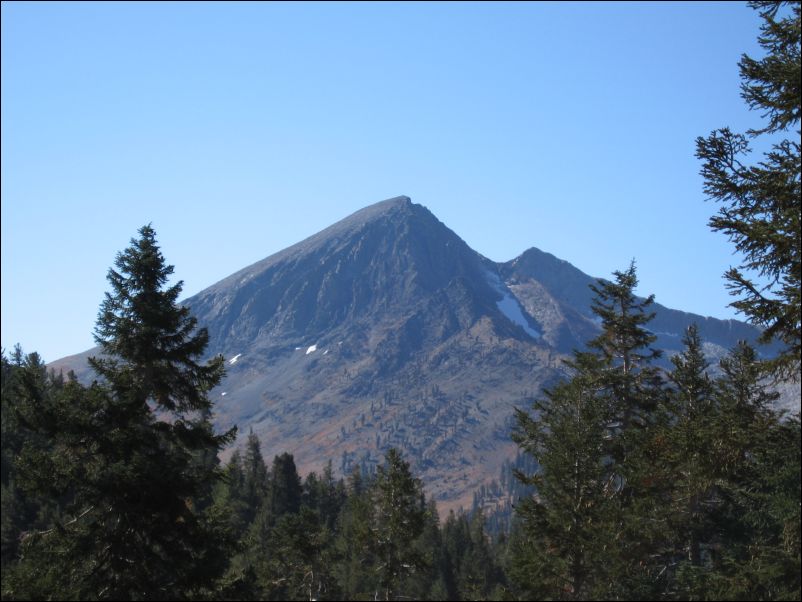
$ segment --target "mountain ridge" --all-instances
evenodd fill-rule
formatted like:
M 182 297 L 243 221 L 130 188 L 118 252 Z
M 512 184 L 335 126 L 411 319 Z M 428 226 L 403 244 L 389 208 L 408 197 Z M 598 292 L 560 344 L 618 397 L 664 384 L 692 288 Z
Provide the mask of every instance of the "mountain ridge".
M 210 335 L 209 355 L 223 354 L 229 372 L 223 384 L 212 392 L 218 428 L 238 424 L 243 438 L 250 428 L 260 437 L 266 457 L 286 451 L 294 454 L 301 471 L 320 470 L 329 458 L 343 475 L 358 465 L 376 466 L 388 447 L 400 447 L 444 508 L 468 505 L 474 489 L 497 476 L 503 461 L 516 453 L 509 436 L 513 407 L 522 405 L 563 374 L 562 360 L 599 331 L 589 308 L 591 278 L 572 265 L 533 247 L 509 262 L 496 263 L 479 254 L 423 206 L 402 195 L 366 207 L 290 247 L 245 267 L 184 301 Z M 742 323 L 727 324 L 659 306 L 652 327 L 658 334 L 658 345 L 670 353 L 680 348 L 682 329 L 698 320 L 711 359 L 721 355 L 740 336 L 754 340 L 760 331 Z M 51 368 L 74 369 L 84 380 L 89 375 L 81 363 L 92 350 L 51 363 Z

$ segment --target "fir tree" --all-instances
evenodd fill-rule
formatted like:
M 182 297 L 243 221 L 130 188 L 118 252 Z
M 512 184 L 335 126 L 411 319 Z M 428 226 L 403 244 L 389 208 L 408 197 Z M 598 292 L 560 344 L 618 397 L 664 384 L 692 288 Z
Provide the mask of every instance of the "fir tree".
M 659 373 L 650 363 L 660 357 L 661 352 L 651 347 L 657 337 L 645 329 L 645 325 L 653 319 L 655 314 L 649 310 L 654 300 L 654 295 L 642 300 L 635 296 L 634 291 L 638 283 L 634 260 L 627 270 L 614 272 L 615 282 L 601 281 L 590 287 L 595 294 L 591 309 L 601 321 L 602 332 L 587 344 L 606 363 L 610 377 L 609 385 L 616 403 L 621 432 L 631 431 L 633 427 L 645 427 L 659 401 Z M 620 461 L 624 458 L 620 455 L 616 459 Z
M 371 543 L 378 565 L 376 569 L 379 579 L 380 595 L 388 601 L 401 593 L 396 590 L 407 575 L 425 567 L 425 562 L 412 544 L 424 529 L 426 508 L 423 499 L 421 482 L 412 476 L 407 462 L 403 461 L 399 452 L 392 447 L 385 455 L 385 465 L 379 467 L 374 490 L 374 511 L 371 523 Z
M 25 449 L 33 446 L 48 449 L 51 444 L 43 435 L 31 429 L 24 416 L 27 399 L 34 398 L 40 400 L 43 405 L 49 403 L 64 387 L 63 379 L 48 374 L 44 363 L 38 353 L 24 354 L 18 344 L 8 360 L 4 353 L 0 354 L 1 371 L 0 382 L 2 405 L 2 451 L 1 456 L 2 514 L 1 563 L 3 568 L 4 588 L 7 570 L 17 559 L 22 539 L 26 538 L 28 532 L 46 528 L 58 512 L 58 501 L 30 495 L 20 484 L 26 480 L 18 473 L 17 460 Z
M 363 479 L 360 469 L 356 467 L 348 477 L 347 495 L 342 510 L 337 519 L 337 535 L 334 543 L 335 551 L 338 561 L 335 568 L 337 581 L 341 588 L 344 599 L 372 599 L 377 591 L 378 584 L 374 567 L 376 563 L 371 543 L 373 502 L 371 498 L 371 484 Z
M 668 375 L 672 386 L 668 402 L 672 422 L 666 426 L 665 460 L 667 471 L 667 481 L 670 485 L 669 529 L 675 551 L 668 553 L 666 566 L 688 565 L 691 573 L 703 565 L 703 549 L 713 541 L 715 532 L 713 517 L 719 506 L 716 469 L 710 448 L 711 436 L 719 416 L 714 397 L 714 385 L 707 373 L 709 365 L 702 352 L 702 343 L 695 324 L 686 331 L 683 341 L 685 346 L 684 352 L 670 358 L 674 368 Z M 684 587 L 684 591 L 690 596 L 699 594 L 690 588 Z
M 766 386 L 755 350 L 742 341 L 721 363 L 723 375 L 716 383 L 716 396 L 720 415 L 713 428 L 710 445 L 721 501 L 716 515 L 719 530 L 718 553 L 706 578 L 706 587 L 721 599 L 800 599 L 800 436 L 799 417 L 783 418 L 771 408 L 778 395 Z
M 802 304 L 801 300 L 802 270 L 800 259 L 800 213 L 802 194 L 800 186 L 800 107 L 802 100 L 800 49 L 802 34 L 799 2 L 760 1 L 749 4 L 758 11 L 763 21 L 758 41 L 767 54 L 760 60 L 743 55 L 739 64 L 742 83 L 742 97 L 751 109 L 761 111 L 765 126 L 739 135 L 726 128 L 714 131 L 706 138 L 698 138 L 696 156 L 703 161 L 704 192 L 712 199 L 723 205 L 709 223 L 712 230 L 724 232 L 743 256 L 742 264 L 725 272 L 729 290 L 738 299 L 731 304 L 752 322 L 764 328 L 762 342 L 779 341 L 785 346 L 783 352 L 768 363 L 768 367 L 780 376 L 798 378 L 799 368 Z M 758 138 L 771 143 L 771 150 L 765 153 L 762 161 L 750 165 L 744 159 Z
M 244 456 L 242 460 L 243 479 L 242 484 L 243 501 L 246 509 L 245 520 L 247 524 L 251 523 L 262 506 L 268 498 L 269 492 L 270 477 L 261 452 L 261 443 L 258 437 L 251 430 L 247 439 Z
M 516 410 L 517 428 L 512 437 L 523 450 L 533 456 L 539 464 L 539 471 L 534 475 L 515 474 L 524 484 L 536 486 L 537 494 L 520 501 L 516 507 L 522 533 L 516 540 L 510 572 L 525 599 L 583 599 L 605 597 L 610 579 L 608 573 L 615 555 L 612 546 L 616 524 L 616 505 L 611 501 L 620 481 L 611 473 L 608 449 L 615 409 L 607 392 L 603 364 L 595 355 L 575 353 L 572 378 L 545 392 L 545 399 L 534 402 L 535 419 L 523 410 Z
M 272 531 L 268 545 L 270 552 L 266 557 L 266 563 L 258 571 L 271 600 L 307 600 L 340 599 L 339 593 L 331 568 L 333 564 L 329 545 L 331 534 L 325 526 L 321 524 L 319 514 L 311 508 L 303 507 L 296 513 L 286 514 L 281 517 Z
M 637 282 L 634 261 L 625 272 L 614 272 L 615 282 L 600 281 L 592 289 L 596 294 L 591 310 L 601 319 L 601 333 L 588 344 L 590 351 L 576 351 L 568 366 L 572 373 L 569 379 L 545 392 L 545 399 L 534 402 L 535 418 L 520 409 L 516 411 L 517 429 L 512 438 L 539 463 L 538 472 L 532 475 L 516 474 L 520 480 L 538 489 L 534 496 L 519 503 L 517 509 L 523 534 L 515 539 L 511 572 L 519 587 L 530 596 L 581 599 L 589 597 L 650 597 L 657 586 L 646 560 L 658 546 L 659 530 L 653 520 L 656 501 L 654 491 L 660 487 L 657 438 L 662 393 L 659 372 L 649 364 L 660 355 L 650 346 L 656 338 L 644 328 L 654 315 L 649 310 L 653 297 L 642 300 L 633 295 Z
M 270 511 L 274 521 L 288 513 L 297 513 L 301 506 L 301 500 L 303 491 L 300 478 L 292 454 L 284 453 L 274 457 L 271 473 L 271 478 L 269 490 L 270 494 Z
M 208 495 L 220 472 L 207 459 L 233 438 L 233 431 L 217 436 L 210 425 L 211 403 L 206 393 L 218 383 L 223 373 L 222 357 L 203 365 L 198 362 L 209 340 L 205 330 L 196 330 L 196 322 L 187 309 L 176 304 L 182 283 L 164 289 L 173 266 L 166 266 L 151 226 L 144 226 L 129 248 L 119 254 L 108 276 L 111 287 L 99 311 L 96 338 L 104 355 L 89 360 L 103 381 L 86 388 L 74 381 L 68 382 L 61 394 L 48 401 L 29 394 L 23 413 L 34 429 L 52 439 L 52 447 L 30 446 L 22 456 L 21 470 L 31 490 L 41 495 L 68 500 L 65 517 L 51 529 L 36 532 L 29 537 L 25 567 L 30 580 L 54 584 L 46 596 L 70 599 L 181 599 L 210 591 L 227 564 L 228 540 L 224 530 L 208 521 L 196 508 L 196 501 Z

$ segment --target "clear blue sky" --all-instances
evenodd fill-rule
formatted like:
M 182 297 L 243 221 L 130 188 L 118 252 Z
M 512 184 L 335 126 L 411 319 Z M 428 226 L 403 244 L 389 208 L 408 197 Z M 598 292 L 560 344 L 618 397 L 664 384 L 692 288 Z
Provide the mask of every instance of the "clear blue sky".
M 742 51 L 757 56 L 758 14 L 743 3 L 329 3 L 2 3 L 2 346 L 8 351 L 16 342 L 50 360 L 91 348 L 94 323 L 114 257 L 144 223 L 153 222 L 166 257 L 185 284 L 185 297 L 371 203 L 403 194 L 426 206 L 476 250 L 495 261 L 506 261 L 535 245 L 595 276 L 606 276 L 637 258 L 642 294 L 654 293 L 664 305 L 715 317 L 734 317 L 721 275 L 736 260 L 725 237 L 705 225 L 717 206 L 704 200 L 694 139 L 724 125 L 740 131 L 760 121 L 740 100 L 737 62 Z

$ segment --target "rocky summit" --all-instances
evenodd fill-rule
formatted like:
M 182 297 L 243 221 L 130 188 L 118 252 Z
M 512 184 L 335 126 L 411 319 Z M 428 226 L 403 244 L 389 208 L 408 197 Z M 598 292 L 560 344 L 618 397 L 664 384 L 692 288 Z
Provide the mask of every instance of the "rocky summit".
M 356 466 L 378 464 L 389 447 L 398 447 L 443 509 L 469 505 L 474 490 L 497 476 L 504 461 L 515 456 L 516 448 L 510 438 L 514 407 L 526 407 L 527 400 L 561 376 L 563 359 L 599 331 L 590 307 L 594 279 L 556 257 L 534 248 L 506 263 L 494 263 L 473 250 L 424 207 L 402 196 L 369 206 L 305 240 L 235 273 L 185 301 L 210 335 L 209 353 L 226 357 L 227 377 L 213 393 L 218 428 L 237 424 L 242 441 L 251 429 L 260 437 L 266 458 L 287 451 L 293 454 L 301 472 L 320 471 L 330 458 L 335 469 L 345 475 Z M 656 317 L 650 324 L 666 357 L 680 349 L 683 330 L 698 322 L 708 355 L 717 359 L 740 339 L 754 340 L 759 332 L 739 321 L 707 318 L 655 305 Z M 85 359 L 97 349 L 51 363 L 53 369 L 73 369 L 80 377 L 91 378 Z

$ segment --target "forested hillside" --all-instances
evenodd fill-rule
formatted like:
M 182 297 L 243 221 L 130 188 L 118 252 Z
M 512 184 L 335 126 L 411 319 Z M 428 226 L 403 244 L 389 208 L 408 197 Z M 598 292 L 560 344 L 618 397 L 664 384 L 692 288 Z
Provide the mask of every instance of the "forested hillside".
M 408 200 L 370 207 L 282 254 L 303 265 L 309 280 L 297 281 L 275 256 L 261 265 L 271 277 L 241 298 L 223 286 L 198 300 L 212 314 L 234 305 L 243 310 L 228 328 L 238 334 L 259 331 L 244 308 L 255 303 L 281 337 L 351 313 L 392 316 L 389 298 L 402 297 L 410 311 L 402 323 L 380 321 L 379 334 L 366 328 L 354 336 L 373 345 L 359 378 L 343 373 L 340 405 L 374 386 L 370 376 L 390 378 L 397 392 L 417 386 L 414 350 L 425 348 L 435 367 L 456 382 L 474 375 L 486 394 L 448 395 L 438 387 L 419 387 L 403 409 L 391 393 L 358 413 L 300 404 L 274 419 L 302 438 L 291 422 L 308 414 L 324 423 L 331 440 L 305 442 L 317 451 L 379 422 L 372 455 L 344 452 L 314 471 L 298 469 L 306 460 L 286 451 L 264 456 L 267 443 L 255 429 L 243 432 L 218 416 L 225 393 L 218 388 L 239 358 L 202 325 L 189 305 L 177 303 L 184 283 L 175 283 L 151 225 L 143 226 L 107 272 L 108 290 L 99 307 L 89 379 L 49 368 L 37 352 L 25 353 L 20 346 L 0 356 L 2 528 L 0 532 L 3 600 L 798 600 L 802 594 L 802 433 L 799 414 L 777 409 L 777 387 L 799 394 L 802 303 L 800 299 L 800 39 L 800 2 L 752 2 L 763 23 L 759 40 L 767 56 L 740 59 L 743 99 L 761 114 L 765 126 L 738 134 L 724 127 L 696 140 L 706 194 L 720 207 L 709 226 L 728 235 L 741 263 L 724 274 L 734 303 L 774 352 L 764 357 L 745 339 L 710 354 L 701 325 L 691 324 L 666 348 L 653 296 L 637 295 L 638 273 L 635 260 L 584 288 L 573 269 L 564 268 L 550 294 L 532 274 L 537 251 L 493 274 L 464 243 Z M 503 458 L 497 480 L 475 487 L 471 511 L 439 511 L 431 489 L 464 491 L 456 474 L 493 449 L 492 437 L 480 444 L 466 434 L 475 423 L 502 430 L 516 453 Z M 458 445 L 476 452 L 441 464 L 442 483 L 426 482 L 414 467 L 428 470 L 446 450 Z M 489 411 L 492 389 L 521 392 L 511 417 Z M 559 367 L 544 386 L 529 386 L 542 375 L 524 371 L 526 355 Z M 434 255 L 411 221 L 438 231 L 446 251 Z M 567 317 L 560 296 L 590 298 L 586 315 Z M 277 376 L 303 392 L 309 368 Z M 381 298 L 368 294 L 364 273 L 392 290 Z M 447 368 L 458 350 L 478 360 L 474 367 Z M 377 220 L 400 234 L 392 242 L 364 224 Z M 328 302 L 314 304 L 308 283 L 316 279 Z M 348 272 L 348 288 L 336 290 L 329 273 Z M 328 247 L 330 265 L 305 251 Z M 318 352 L 317 343 L 295 350 L 298 359 Z M 747 161 L 751 147 L 766 149 L 759 161 Z M 445 286 L 430 274 L 447 274 L 459 273 Z M 571 355 L 551 353 L 575 341 Z

